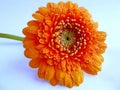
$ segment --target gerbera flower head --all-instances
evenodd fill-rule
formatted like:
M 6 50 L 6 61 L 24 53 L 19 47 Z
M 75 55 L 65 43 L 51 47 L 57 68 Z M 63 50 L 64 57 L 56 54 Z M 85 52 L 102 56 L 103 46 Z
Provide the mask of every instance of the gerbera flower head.
M 29 58 L 31 58 L 31 60 L 29 64 L 32 68 L 38 68 L 38 75 L 39 77 L 49 81 L 52 85 L 60 84 L 69 87 L 73 87 L 74 85 L 78 86 L 82 83 L 84 78 L 82 70 L 90 74 L 97 74 L 101 69 L 101 65 L 104 59 L 101 54 L 103 54 L 106 48 L 106 44 L 104 42 L 106 38 L 106 33 L 102 31 L 98 31 L 98 23 L 93 21 L 91 18 L 91 16 L 88 11 L 83 7 L 78 7 L 78 5 L 70 1 L 66 2 L 60 2 L 57 4 L 49 2 L 46 7 L 41 7 L 33 14 L 34 20 L 28 22 L 28 26 L 22 30 L 25 36 L 25 37 L 23 42 L 25 50 L 25 56 Z

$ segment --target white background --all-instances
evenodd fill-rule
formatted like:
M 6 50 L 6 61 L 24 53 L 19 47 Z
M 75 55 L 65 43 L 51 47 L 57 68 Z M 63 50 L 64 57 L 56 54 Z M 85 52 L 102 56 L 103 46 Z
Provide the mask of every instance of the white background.
M 103 31 L 107 32 L 107 38 L 106 42 L 108 47 L 105 53 L 104 54 L 105 60 L 102 66 L 102 71 L 96 76 L 89 75 L 85 73 L 85 76 L 84 81 L 79 87 L 75 87 L 71 88 L 71 90 L 120 90 L 120 38 L 120 0 L 70 0 L 79 4 L 79 6 L 83 6 L 89 10 L 93 17 L 93 20 L 99 22 L 99 30 L 103 30 Z M 17 41 L 0 38 L 0 90 L 57 90 L 69 90 L 69 88 L 63 87 L 65 86 L 58 85 L 54 87 L 49 84 L 48 82 L 38 78 L 37 75 L 37 70 L 33 69 L 28 66 L 29 59 L 25 58 L 24 53 L 24 49 L 21 42 Z M 0 0 L 0 32 L 3 33 L 15 34 L 16 35 L 23 36 L 22 31 L 22 30 L 26 25 L 27 22 L 32 19 L 32 14 L 41 6 L 45 6 L 48 1 L 51 1 L 56 3 L 60 0 Z M 66 1 L 68 0 L 64 0 L 62 1 Z

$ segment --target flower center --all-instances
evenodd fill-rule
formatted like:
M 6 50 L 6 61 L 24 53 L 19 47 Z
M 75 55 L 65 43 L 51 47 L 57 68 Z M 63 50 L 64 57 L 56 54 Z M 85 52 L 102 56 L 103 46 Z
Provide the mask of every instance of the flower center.
M 79 18 L 74 18 L 74 16 L 68 16 L 66 17 L 61 17 L 56 19 L 55 24 L 54 22 L 55 27 L 52 29 L 50 30 L 54 30 L 53 34 L 52 35 L 51 41 L 50 42 L 49 47 L 51 47 L 51 49 L 57 53 L 58 53 L 62 56 L 58 56 L 60 57 L 60 59 L 64 60 L 62 59 L 67 58 L 73 56 L 77 54 L 79 54 L 80 57 L 83 53 L 83 52 L 87 45 L 87 43 L 89 39 L 89 37 L 87 35 L 85 25 L 81 20 L 83 19 Z M 58 58 L 57 56 L 52 56 L 51 55 L 51 59 L 53 57 L 55 60 L 55 57 Z M 56 60 L 58 60 L 57 58 Z
M 62 33 L 61 38 L 62 44 L 67 47 L 69 47 L 73 44 L 75 40 L 75 36 L 74 33 L 68 30 L 64 30 Z

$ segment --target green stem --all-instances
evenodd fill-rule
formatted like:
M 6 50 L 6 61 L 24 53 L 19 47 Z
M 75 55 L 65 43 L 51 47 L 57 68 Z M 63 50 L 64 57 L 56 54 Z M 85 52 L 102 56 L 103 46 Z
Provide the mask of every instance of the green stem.
M 15 40 L 22 41 L 23 41 L 24 38 L 19 36 L 9 34 L 1 33 L 0 34 L 0 38 L 6 38 Z

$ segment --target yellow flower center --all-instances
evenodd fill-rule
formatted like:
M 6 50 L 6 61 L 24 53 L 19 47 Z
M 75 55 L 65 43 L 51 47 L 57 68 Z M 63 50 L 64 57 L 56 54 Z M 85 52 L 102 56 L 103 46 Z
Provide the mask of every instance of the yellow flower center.
M 75 36 L 74 33 L 68 30 L 64 30 L 62 33 L 61 38 L 62 44 L 67 47 L 69 47 L 73 44 L 75 40 Z

